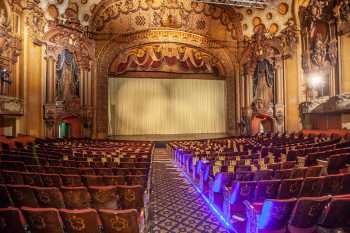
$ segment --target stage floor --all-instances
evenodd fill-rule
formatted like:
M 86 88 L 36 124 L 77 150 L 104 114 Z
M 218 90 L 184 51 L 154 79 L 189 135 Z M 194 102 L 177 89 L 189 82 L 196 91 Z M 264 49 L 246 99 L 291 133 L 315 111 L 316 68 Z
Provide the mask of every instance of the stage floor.
M 231 136 L 225 133 L 214 133 L 212 134 L 180 134 L 160 135 L 127 135 L 113 136 L 109 136 L 110 139 L 119 140 L 142 141 L 165 141 L 186 140 L 192 140 L 209 139 L 222 138 Z

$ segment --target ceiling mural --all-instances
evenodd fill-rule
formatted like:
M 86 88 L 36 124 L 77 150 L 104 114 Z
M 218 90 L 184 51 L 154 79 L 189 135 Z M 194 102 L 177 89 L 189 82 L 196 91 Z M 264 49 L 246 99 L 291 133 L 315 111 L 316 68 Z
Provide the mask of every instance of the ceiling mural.
M 241 40 L 243 37 L 250 38 L 254 35 L 254 29 L 259 25 L 264 25 L 267 32 L 273 36 L 278 34 L 291 24 L 294 23 L 293 18 L 293 0 L 270 0 L 269 4 L 263 9 L 258 9 L 228 6 L 217 5 L 194 2 L 190 0 L 107 0 L 103 1 L 99 0 L 46 0 L 40 2 L 40 7 L 44 10 L 46 18 L 50 21 L 59 21 L 64 24 L 75 24 L 97 33 L 122 34 L 145 30 L 162 28 L 186 31 L 201 35 L 205 35 L 213 39 L 236 40 Z

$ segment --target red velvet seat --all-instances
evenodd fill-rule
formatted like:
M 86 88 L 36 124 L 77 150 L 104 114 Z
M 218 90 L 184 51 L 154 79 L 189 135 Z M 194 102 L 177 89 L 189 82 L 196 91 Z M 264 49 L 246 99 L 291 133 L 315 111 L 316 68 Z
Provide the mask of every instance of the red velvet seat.
M 321 195 L 323 189 L 324 181 L 324 177 L 307 177 L 309 178 L 305 178 L 302 185 L 299 196 L 302 197 L 316 197 Z
M 96 175 L 95 172 L 96 171 L 92 168 L 80 168 L 80 174 L 83 175 Z
M 27 165 L 25 166 L 27 171 L 30 172 L 40 173 L 44 173 L 46 172 L 44 167 L 40 165 Z
M 82 176 L 81 176 L 83 183 L 87 186 L 103 186 L 105 185 L 104 182 L 103 176 L 97 175 L 99 176 L 93 175 L 84 175 Z
M 63 185 L 60 175 L 56 174 L 41 174 L 42 179 L 44 182 L 45 186 L 50 187 L 61 187 Z
M 323 166 L 311 166 L 313 167 L 308 167 L 307 171 L 306 172 L 305 177 L 317 177 L 321 175 L 324 168 Z
M 65 206 L 62 194 L 58 188 L 56 187 L 33 187 L 36 197 L 41 208 L 65 208 Z
M 348 228 L 349 230 L 350 224 L 350 193 L 349 195 L 345 195 L 333 196 L 330 202 L 326 208 L 324 208 L 322 215 L 319 221 L 319 225 L 327 229 Z
M 26 233 L 27 228 L 27 224 L 21 212 L 18 208 L 8 207 L 10 208 L 0 208 L 0 232 L 3 233 Z
M 123 209 L 139 209 L 143 208 L 143 192 L 144 188 L 142 186 L 138 185 L 131 186 L 125 185 L 117 185 L 117 192 L 119 199 L 120 207 Z
M 79 175 L 61 175 L 61 178 L 64 186 L 75 187 L 82 186 L 83 184 L 81 178 L 81 176 Z
M 76 167 L 62 167 L 62 174 L 71 175 L 80 175 L 80 169 Z
M 23 207 L 21 206 L 37 208 L 39 207 L 39 205 L 33 190 L 31 186 L 25 185 L 9 185 L 7 186 L 12 199 L 16 207 Z
M 342 181 L 342 186 L 341 193 L 344 194 L 350 194 L 350 173 L 346 173 L 348 174 L 344 174 Z
M 323 195 L 334 195 L 341 194 L 343 187 L 342 189 L 343 174 L 335 174 L 333 175 L 329 175 L 325 176 L 323 189 L 322 192 Z
M 299 195 L 303 180 L 303 178 L 299 178 L 297 179 L 288 179 L 282 180 L 280 185 L 277 197 L 278 199 L 282 199 L 296 197 Z
M 115 209 L 118 207 L 117 204 L 117 187 L 115 186 L 89 186 L 88 190 L 92 198 L 92 207 L 98 209 L 102 208 Z
M 305 197 L 298 199 L 291 216 L 289 222 L 288 229 L 290 233 L 312 233 L 316 232 L 318 220 L 321 215 L 324 208 L 330 200 L 330 196 L 325 196 L 321 197 Z
M 267 199 L 275 199 L 277 196 L 280 183 L 280 180 L 265 180 L 261 181 L 258 181 L 256 187 L 255 191 L 254 202 L 256 202 L 260 203 Z
M 77 209 L 90 208 L 91 204 L 91 197 L 86 187 L 61 187 L 61 191 L 64 199 L 65 205 L 67 209 Z
M 9 193 L 6 185 L 0 185 L 0 208 L 6 208 L 12 206 L 14 206 L 14 204 L 11 197 L 10 193 Z
M 24 184 L 24 180 L 21 172 L 16 171 L 12 171 L 4 170 L 3 169 L 2 174 L 5 180 L 6 184 L 11 184 L 22 185 Z
M 60 214 L 62 219 L 64 223 L 66 233 L 100 233 L 101 225 L 98 214 L 97 213 L 95 209 L 70 210 L 66 209 L 60 209 Z
M 125 183 L 125 177 L 120 175 L 116 175 L 112 176 L 103 176 L 104 181 L 105 185 L 124 185 Z
M 131 173 L 129 169 L 127 168 L 114 168 L 113 170 L 112 168 L 114 175 L 118 175 L 122 176 L 131 175 Z
M 113 170 L 114 169 L 108 168 L 95 168 L 95 170 L 96 174 L 101 176 L 108 175 L 114 175 Z
M 277 179 L 289 179 L 291 177 L 293 170 L 294 169 L 284 169 L 280 170 L 275 170 L 274 175 L 274 177 L 272 178 Z
M 37 173 L 27 172 L 23 173 L 22 174 L 22 175 L 24 179 L 25 184 L 33 186 L 37 186 L 41 187 L 44 186 L 44 183 L 41 177 L 41 174 Z
M 146 176 L 144 175 L 130 175 L 126 176 L 126 178 L 128 185 L 140 185 L 144 187 L 146 186 L 147 182 Z
M 273 199 L 269 199 L 264 201 L 261 211 L 257 209 L 247 201 L 244 202 L 246 207 L 247 225 L 247 233 L 286 233 L 288 221 L 293 209 L 296 202 L 295 198 L 290 199 L 280 200 Z
M 31 233 L 65 233 L 63 229 L 63 224 L 59 214 L 58 210 L 53 208 L 28 208 L 24 207 L 21 209 L 23 214 L 27 220 L 31 231 Z
M 47 166 L 45 167 L 46 173 L 53 174 L 61 174 L 62 172 L 62 167 L 60 166 Z
M 268 169 L 266 170 L 259 170 L 254 172 L 254 181 L 267 180 L 271 180 L 273 176 L 273 171 L 272 169 Z
M 297 167 L 299 168 L 294 168 L 290 177 L 291 179 L 296 178 L 304 178 L 306 173 L 308 169 L 307 167 Z
M 138 215 L 137 211 L 133 209 L 125 210 L 115 210 L 100 209 L 99 214 L 103 227 L 105 233 L 139 233 L 138 220 Z

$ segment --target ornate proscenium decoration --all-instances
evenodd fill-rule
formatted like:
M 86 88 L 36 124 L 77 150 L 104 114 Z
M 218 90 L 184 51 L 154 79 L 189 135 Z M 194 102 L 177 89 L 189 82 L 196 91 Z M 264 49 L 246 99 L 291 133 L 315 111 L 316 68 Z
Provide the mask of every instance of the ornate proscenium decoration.
M 263 9 L 267 4 L 267 0 L 196 0 L 193 2 L 201 2 L 211 4 L 231 5 L 233 6 L 242 7 L 256 8 Z

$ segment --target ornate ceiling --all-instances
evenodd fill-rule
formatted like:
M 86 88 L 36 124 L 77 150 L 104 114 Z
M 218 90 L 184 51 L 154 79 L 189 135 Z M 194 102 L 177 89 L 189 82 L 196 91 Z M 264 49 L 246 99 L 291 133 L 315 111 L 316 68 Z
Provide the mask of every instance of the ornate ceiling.
M 99 33 L 111 33 L 120 34 L 151 29 L 163 28 L 187 31 L 201 35 L 205 35 L 213 39 L 241 39 L 244 37 L 251 37 L 254 33 L 254 28 L 258 25 L 263 24 L 271 35 L 276 35 L 283 30 L 293 17 L 293 8 L 292 4 L 293 0 L 268 0 L 268 6 L 263 9 L 243 8 L 194 2 L 190 0 L 41 0 L 40 7 L 45 11 L 45 16 L 47 20 L 84 26 L 91 31 Z

